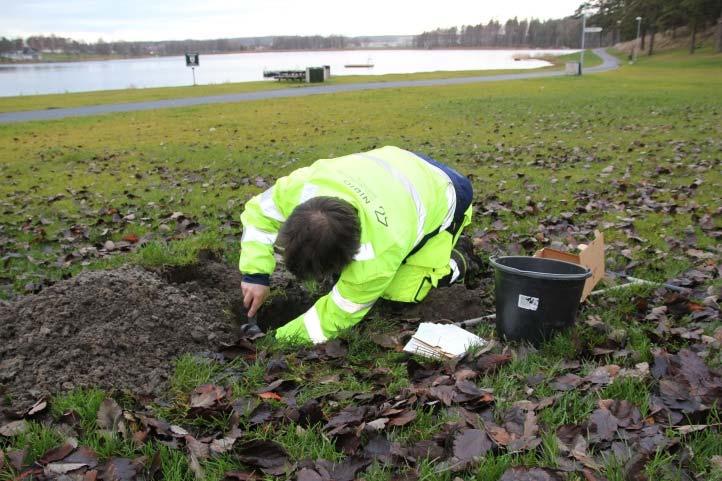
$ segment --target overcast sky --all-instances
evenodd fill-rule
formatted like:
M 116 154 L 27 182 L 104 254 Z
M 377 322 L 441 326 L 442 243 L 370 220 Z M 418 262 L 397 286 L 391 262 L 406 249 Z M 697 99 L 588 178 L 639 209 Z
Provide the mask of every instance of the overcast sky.
M 504 21 L 515 16 L 522 18 L 558 18 L 572 14 L 582 0 L 296 0 L 23 0 L 19 1 L 1 0 L 2 12 L 0 16 L 0 36 L 25 37 L 35 34 L 54 34 L 93 42 L 101 37 L 105 40 L 142 40 L 227 38 L 272 35 L 327 35 L 334 34 L 349 35 L 416 34 L 433 28 L 484 22 L 493 19 Z

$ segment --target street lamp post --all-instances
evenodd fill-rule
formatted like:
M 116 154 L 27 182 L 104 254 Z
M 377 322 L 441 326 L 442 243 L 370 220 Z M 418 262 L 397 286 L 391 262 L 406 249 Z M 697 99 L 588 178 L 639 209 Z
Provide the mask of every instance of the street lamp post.
M 633 63 L 636 62 L 639 48 L 640 48 L 640 37 L 641 25 L 642 17 L 637 15 L 636 20 L 638 25 L 637 26 L 637 36 L 636 43 L 634 49 L 633 59 Z
M 620 43 L 621 39 L 621 20 L 617 20 L 616 22 L 617 26 L 616 39 L 616 44 Z
M 586 20 L 586 13 L 582 12 L 582 18 L 583 20 L 581 38 L 581 49 L 580 58 L 579 73 L 581 76 L 583 69 L 584 56 L 585 44 Z

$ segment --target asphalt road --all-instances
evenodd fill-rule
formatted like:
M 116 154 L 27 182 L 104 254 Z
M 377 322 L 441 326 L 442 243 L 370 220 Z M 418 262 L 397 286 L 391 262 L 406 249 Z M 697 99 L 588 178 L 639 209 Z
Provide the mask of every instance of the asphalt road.
M 412 80 L 388 82 L 375 82 L 320 86 L 263 91 L 151 101 L 127 103 L 109 104 L 80 107 L 0 113 L 0 123 L 10 123 L 41 120 L 53 120 L 69 117 L 90 116 L 110 113 L 138 111 L 212 104 L 240 102 L 267 99 L 305 96 L 367 90 L 462 84 L 564 76 L 564 70 L 538 72 L 534 71 L 510 74 L 425 80 Z M 601 72 L 617 68 L 619 64 L 618 60 L 603 49 L 594 49 L 594 52 L 604 61 L 601 65 L 585 69 L 585 73 Z

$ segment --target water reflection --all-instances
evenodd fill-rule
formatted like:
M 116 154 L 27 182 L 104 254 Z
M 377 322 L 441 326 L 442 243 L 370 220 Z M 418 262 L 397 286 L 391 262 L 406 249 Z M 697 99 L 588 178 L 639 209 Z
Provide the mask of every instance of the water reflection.
M 437 71 L 508 69 L 529 69 L 550 65 L 545 61 L 537 59 L 514 61 L 514 56 L 553 54 L 562 54 L 570 51 L 552 50 L 361 50 L 349 51 L 258 52 L 233 54 L 200 55 L 200 67 L 195 69 L 198 84 L 215 84 L 229 82 L 263 81 L 263 69 L 304 69 L 308 66 L 330 65 L 332 75 L 373 75 Z M 0 96 L 73 92 L 148 87 L 192 85 L 192 75 L 190 69 L 186 67 L 184 57 L 169 57 L 99 61 L 28 64 L 0 64 Z M 345 65 L 373 63 L 373 68 L 346 68 Z

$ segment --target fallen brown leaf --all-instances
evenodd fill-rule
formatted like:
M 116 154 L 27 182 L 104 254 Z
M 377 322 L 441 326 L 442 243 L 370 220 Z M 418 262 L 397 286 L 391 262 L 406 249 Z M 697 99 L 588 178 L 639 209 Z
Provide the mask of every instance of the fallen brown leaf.
M 476 429 L 465 429 L 455 436 L 453 444 L 453 456 L 465 465 L 469 462 L 477 460 L 492 449 L 493 445 L 486 432 Z
M 112 457 L 107 463 L 102 470 L 102 479 L 106 481 L 130 481 L 134 479 L 137 474 L 137 468 L 132 459 Z
M 238 444 L 234 452 L 239 460 L 243 463 L 260 469 L 265 473 L 270 475 L 279 476 L 290 472 L 293 466 L 285 449 L 279 444 L 275 442 L 266 440 L 250 440 Z
M 60 460 L 68 456 L 71 452 L 77 448 L 77 440 L 73 440 L 66 441 L 66 442 L 60 446 L 51 449 L 45 452 L 36 462 L 42 465 L 47 464 L 52 462 Z
M 211 453 L 216 454 L 222 454 L 227 452 L 231 450 L 237 438 L 228 436 L 226 437 L 212 440 L 209 447 Z
M 98 410 L 97 417 L 97 421 L 98 427 L 111 433 L 118 433 L 125 434 L 126 430 L 125 423 L 122 410 L 115 400 L 108 398 L 103 400 Z
M 7 458 L 10 465 L 13 469 L 17 471 L 21 471 L 24 465 L 24 461 L 27 455 L 27 447 L 22 449 L 8 451 L 7 450 L 5 454 Z
M 416 419 L 417 415 L 417 411 L 409 409 L 403 412 L 397 416 L 390 418 L 388 425 L 391 426 L 403 426 L 411 422 Z
M 502 446 L 506 446 L 510 443 L 512 439 L 510 433 L 505 429 L 499 426 L 493 425 L 485 425 L 485 428 L 490 437 L 497 445 Z
M 198 409 L 208 409 L 218 407 L 222 402 L 226 400 L 226 390 L 220 386 L 210 384 L 206 384 L 198 387 L 190 394 L 190 407 Z
M 550 385 L 554 389 L 560 391 L 569 391 L 574 389 L 579 386 L 583 382 L 583 378 L 574 374 L 565 374 L 555 379 Z
M 30 417 L 34 416 L 34 415 L 42 412 L 47 408 L 48 404 L 44 399 L 40 399 L 42 400 L 37 401 L 33 406 L 29 408 L 24 417 Z
M 324 481 L 324 478 L 314 470 L 308 468 L 304 468 L 299 470 L 296 476 L 296 481 Z
M 17 421 L 12 421 L 0 427 L 0 435 L 6 437 L 12 437 L 17 436 L 25 432 L 29 429 L 29 424 L 24 420 L 15 420 Z
M 263 392 L 257 395 L 263 399 L 272 399 L 277 401 L 281 401 L 282 397 L 276 393 L 274 392 Z
M 47 476 L 52 478 L 70 473 L 87 467 L 84 463 L 70 463 L 60 461 L 62 462 L 55 462 L 47 464 L 43 469 L 43 473 Z
M 190 454 L 197 458 L 199 460 L 204 460 L 208 458 L 210 453 L 210 449 L 209 444 L 200 441 L 192 436 L 188 435 L 185 436 L 186 446 Z

